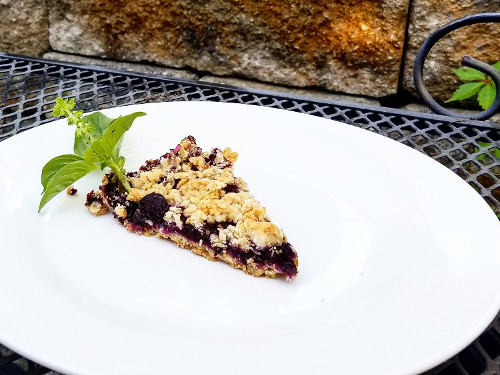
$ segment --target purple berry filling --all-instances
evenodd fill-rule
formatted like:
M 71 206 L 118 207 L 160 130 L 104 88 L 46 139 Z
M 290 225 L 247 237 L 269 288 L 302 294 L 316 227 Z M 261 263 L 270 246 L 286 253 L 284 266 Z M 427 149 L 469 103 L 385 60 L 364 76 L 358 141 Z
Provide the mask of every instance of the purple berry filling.
M 262 249 L 253 248 L 246 252 L 236 247 L 229 245 L 224 248 L 212 246 L 210 240 L 211 233 L 218 235 L 218 229 L 236 224 L 231 222 L 207 224 L 202 228 L 198 228 L 186 223 L 187 218 L 181 215 L 183 224 L 181 229 L 172 223 L 165 222 L 163 217 L 170 207 L 163 196 L 157 193 L 151 193 L 147 195 L 139 202 L 126 201 L 126 193 L 120 190 L 120 185 L 113 182 L 113 174 L 107 175 L 109 183 L 100 188 L 113 208 L 119 205 L 123 205 L 127 212 L 127 219 L 132 230 L 141 233 L 144 229 L 153 227 L 165 234 L 174 234 L 179 235 L 192 242 L 200 243 L 209 248 L 216 254 L 220 254 L 223 250 L 245 266 L 251 257 L 254 263 L 272 267 L 276 269 L 287 277 L 292 278 L 297 274 L 297 268 L 294 261 L 297 257 L 290 244 L 285 242 L 278 246 Z M 228 184 L 225 188 L 226 193 L 239 191 L 239 187 L 235 184 Z M 114 214 L 122 226 L 126 221 Z
M 240 190 L 239 186 L 236 184 L 227 184 L 223 189 L 225 193 L 232 193 L 230 192 L 238 193 Z
M 139 169 L 139 171 L 149 171 L 160 164 L 160 160 L 158 159 L 154 159 L 156 160 L 147 160 L 145 165 L 141 166 Z
M 162 194 L 156 193 L 150 193 L 143 198 L 139 203 L 139 210 L 136 210 L 135 215 L 140 211 L 142 215 L 156 224 L 159 224 L 163 222 L 163 215 L 167 212 L 169 207 L 166 201 Z

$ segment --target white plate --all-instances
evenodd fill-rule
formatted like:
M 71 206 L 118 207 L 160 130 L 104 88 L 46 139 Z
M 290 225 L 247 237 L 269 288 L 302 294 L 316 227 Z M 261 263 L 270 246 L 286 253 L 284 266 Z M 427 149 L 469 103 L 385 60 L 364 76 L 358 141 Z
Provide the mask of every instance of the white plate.
M 162 240 L 135 235 L 122 229 L 110 215 L 94 218 L 83 205 L 87 191 L 98 188 L 102 173 L 98 171 L 76 183 L 77 196 L 59 195 L 37 214 L 41 190 L 39 180 L 41 168 L 51 157 L 72 151 L 73 130 L 60 120 L 26 132 L 0 143 L 1 182 L 0 187 L 0 342 L 34 360 L 62 372 L 74 374 L 261 374 L 410 374 L 433 367 L 464 348 L 486 327 L 500 309 L 500 279 L 499 222 L 482 198 L 457 176 L 431 159 L 403 145 L 367 131 L 331 121 L 285 111 L 244 105 L 197 102 L 181 102 L 116 108 L 104 112 L 112 117 L 140 110 L 149 114 L 137 120 L 126 136 L 122 149 L 128 170 L 136 169 L 144 160 L 160 156 L 191 133 L 203 148 L 230 146 L 240 153 L 235 172 L 243 177 L 300 254 L 299 276 L 292 282 L 252 277 L 221 263 L 213 263 Z

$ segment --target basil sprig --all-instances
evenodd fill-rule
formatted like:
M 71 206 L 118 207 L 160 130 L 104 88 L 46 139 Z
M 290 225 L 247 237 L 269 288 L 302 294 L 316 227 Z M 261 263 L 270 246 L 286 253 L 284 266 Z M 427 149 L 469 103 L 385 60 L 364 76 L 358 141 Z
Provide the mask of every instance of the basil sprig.
M 58 156 L 50 160 L 42 169 L 41 180 L 43 190 L 38 212 L 42 209 L 45 204 L 62 191 L 87 174 L 99 168 L 103 170 L 106 166 L 110 168 L 115 174 L 125 189 L 129 192 L 130 186 L 126 178 L 124 166 L 125 158 L 119 155 L 120 148 L 124 133 L 130 129 L 135 118 L 146 115 L 142 112 L 136 112 L 125 116 L 121 116 L 115 119 L 109 118 L 99 112 L 82 117 L 83 111 L 73 111 L 75 104 L 74 99 L 67 99 L 57 98 L 52 115 L 57 116 L 66 116 L 69 125 L 76 125 L 74 145 L 74 154 L 67 154 Z

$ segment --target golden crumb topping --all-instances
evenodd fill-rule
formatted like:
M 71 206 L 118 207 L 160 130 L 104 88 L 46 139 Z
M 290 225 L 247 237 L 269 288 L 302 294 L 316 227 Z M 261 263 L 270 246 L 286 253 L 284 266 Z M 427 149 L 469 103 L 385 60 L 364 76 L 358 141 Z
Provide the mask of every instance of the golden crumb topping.
M 125 219 L 127 218 L 127 212 L 125 206 L 121 205 L 117 205 L 114 210 L 115 214 L 120 218 Z
M 219 227 L 219 236 L 211 235 L 211 244 L 216 247 L 223 247 L 227 245 L 237 246 L 248 250 L 253 245 L 259 248 L 282 245 L 284 238 L 282 231 L 275 225 L 270 222 L 265 209 L 248 191 L 246 183 L 240 178 L 233 175 L 233 165 L 239 155 L 228 147 L 222 151 L 216 148 L 203 153 L 192 136 L 183 139 L 177 149 L 173 150 L 156 165 L 144 169 L 129 179 L 131 188 L 126 200 L 138 202 L 151 192 L 161 194 L 167 201 L 169 208 L 164 217 L 165 221 L 175 223 L 181 229 L 183 224 L 181 215 L 188 219 L 185 222 L 199 228 L 206 224 L 226 224 Z M 123 218 L 125 214 L 118 206 L 114 213 Z

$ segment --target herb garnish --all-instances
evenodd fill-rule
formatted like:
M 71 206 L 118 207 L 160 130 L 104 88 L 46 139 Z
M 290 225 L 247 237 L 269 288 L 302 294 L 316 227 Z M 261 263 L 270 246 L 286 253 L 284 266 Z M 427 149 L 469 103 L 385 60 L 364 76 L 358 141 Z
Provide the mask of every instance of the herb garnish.
M 115 119 L 109 118 L 98 112 L 82 117 L 83 111 L 74 111 L 75 103 L 74 98 L 68 101 L 68 99 L 57 98 L 52 112 L 53 116 L 66 116 L 69 125 L 76 125 L 74 144 L 74 154 L 67 154 L 58 156 L 50 160 L 42 169 L 41 180 L 43 191 L 38 211 L 42 209 L 45 204 L 62 191 L 87 174 L 98 168 L 103 169 L 108 166 L 115 174 L 125 189 L 129 192 L 130 186 L 125 175 L 124 164 L 125 158 L 119 154 L 122 139 L 125 132 L 129 130 L 135 118 L 146 115 L 142 112 L 136 112 L 125 116 L 121 116 Z

